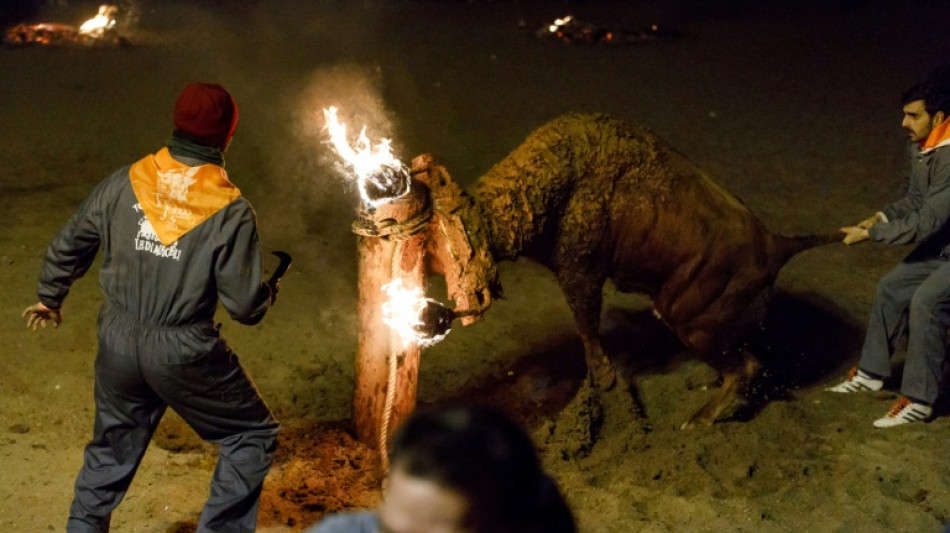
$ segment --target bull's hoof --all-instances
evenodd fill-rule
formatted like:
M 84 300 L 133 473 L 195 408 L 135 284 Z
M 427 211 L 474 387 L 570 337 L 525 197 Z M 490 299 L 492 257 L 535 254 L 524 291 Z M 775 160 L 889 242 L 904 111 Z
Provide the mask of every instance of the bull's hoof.
M 610 362 L 605 360 L 597 363 L 588 365 L 589 375 L 594 386 L 601 391 L 610 391 L 616 384 L 618 379 L 617 374 Z
M 708 427 L 713 425 L 717 419 L 719 414 L 722 410 L 719 403 L 715 399 L 705 405 L 687 421 L 681 425 L 681 429 L 690 429 L 698 427 Z
M 718 402 L 713 401 L 706 405 L 686 422 L 682 424 L 681 429 L 689 429 L 699 427 L 709 427 L 714 425 L 718 421 L 728 420 L 734 412 L 735 406 L 744 404 L 738 401 L 734 401 L 725 408 L 721 407 Z
M 713 421 L 701 420 L 697 417 L 693 417 L 693 418 L 683 423 L 680 427 L 681 430 L 687 430 L 702 426 L 708 427 L 713 425 Z

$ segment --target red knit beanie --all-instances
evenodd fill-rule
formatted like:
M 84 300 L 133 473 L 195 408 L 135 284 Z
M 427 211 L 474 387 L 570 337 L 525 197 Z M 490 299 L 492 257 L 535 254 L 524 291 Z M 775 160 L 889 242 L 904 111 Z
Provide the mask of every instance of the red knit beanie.
M 189 83 L 178 96 L 174 112 L 174 124 L 176 129 L 186 134 L 200 144 L 225 149 L 233 136 L 238 119 L 238 109 L 234 99 L 221 85 L 206 83 Z

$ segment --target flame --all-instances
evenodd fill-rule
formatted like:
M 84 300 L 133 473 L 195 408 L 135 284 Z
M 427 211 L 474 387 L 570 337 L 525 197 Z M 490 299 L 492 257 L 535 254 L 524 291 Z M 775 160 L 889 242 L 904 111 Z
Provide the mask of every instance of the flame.
M 108 30 L 115 26 L 116 22 L 114 16 L 118 9 L 116 6 L 104 4 L 99 6 L 98 13 L 96 16 L 84 22 L 79 29 L 79 33 L 91 35 L 101 36 Z
M 420 317 L 430 300 L 424 297 L 423 290 L 419 287 L 404 287 L 402 278 L 397 278 L 382 287 L 390 299 L 382 304 L 383 315 L 382 320 L 400 336 L 404 348 L 415 342 L 421 346 L 429 346 L 435 344 L 445 338 L 448 332 L 442 335 L 428 336 L 419 331 L 425 325 Z
M 554 23 L 549 26 L 549 31 L 552 33 L 556 33 L 559 27 L 565 25 L 570 22 L 574 18 L 570 15 L 562 18 L 555 19 Z
M 346 136 L 346 125 L 338 120 L 336 106 L 331 106 L 323 111 L 330 137 L 330 143 L 338 155 L 342 158 L 356 178 L 361 197 L 365 204 L 374 207 L 402 196 L 409 192 L 408 171 L 405 166 L 392 152 L 390 139 L 383 138 L 374 146 L 366 135 L 366 126 L 364 125 L 355 143 L 351 145 Z

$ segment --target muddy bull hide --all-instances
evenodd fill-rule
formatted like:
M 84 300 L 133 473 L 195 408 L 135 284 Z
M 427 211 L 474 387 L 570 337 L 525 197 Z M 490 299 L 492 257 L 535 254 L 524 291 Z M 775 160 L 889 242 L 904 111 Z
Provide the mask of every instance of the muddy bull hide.
M 522 144 L 480 178 L 456 203 L 451 217 L 442 217 L 443 234 L 470 234 L 487 249 L 493 261 L 512 260 L 522 255 L 539 261 L 554 272 L 574 316 L 583 342 L 589 374 L 598 388 L 610 388 L 617 376 L 602 348 L 599 333 L 603 286 L 609 277 L 622 292 L 638 292 L 651 297 L 655 313 L 686 346 L 721 373 L 722 387 L 683 427 L 711 424 L 741 397 L 762 365 L 740 342 L 747 331 L 762 322 L 778 271 L 794 254 L 812 247 L 841 240 L 837 231 L 793 238 L 772 234 L 744 204 L 647 128 L 601 115 L 566 114 L 533 132 Z M 450 297 L 456 301 L 477 302 L 486 310 L 497 282 L 492 261 L 483 260 L 461 260 L 455 276 L 478 280 Z M 446 176 L 429 184 L 435 195 L 443 187 L 458 190 Z

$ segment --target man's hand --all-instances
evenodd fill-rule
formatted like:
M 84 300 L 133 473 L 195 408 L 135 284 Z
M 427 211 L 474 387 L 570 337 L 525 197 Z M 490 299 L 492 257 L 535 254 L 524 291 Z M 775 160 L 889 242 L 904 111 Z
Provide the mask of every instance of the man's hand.
M 48 322 L 52 322 L 54 329 L 59 327 L 62 321 L 62 315 L 60 309 L 51 309 L 40 302 L 30 306 L 24 310 L 21 316 L 27 318 L 27 328 L 31 329 L 35 331 L 38 327 L 46 328 Z
M 878 223 L 883 221 L 882 213 L 878 212 L 873 215 L 873 216 L 858 223 L 856 227 L 867 230 L 874 225 Z
M 858 243 L 866 240 L 869 238 L 868 229 L 858 226 L 841 228 L 840 231 L 845 234 L 843 241 L 844 244 L 849 245 Z

